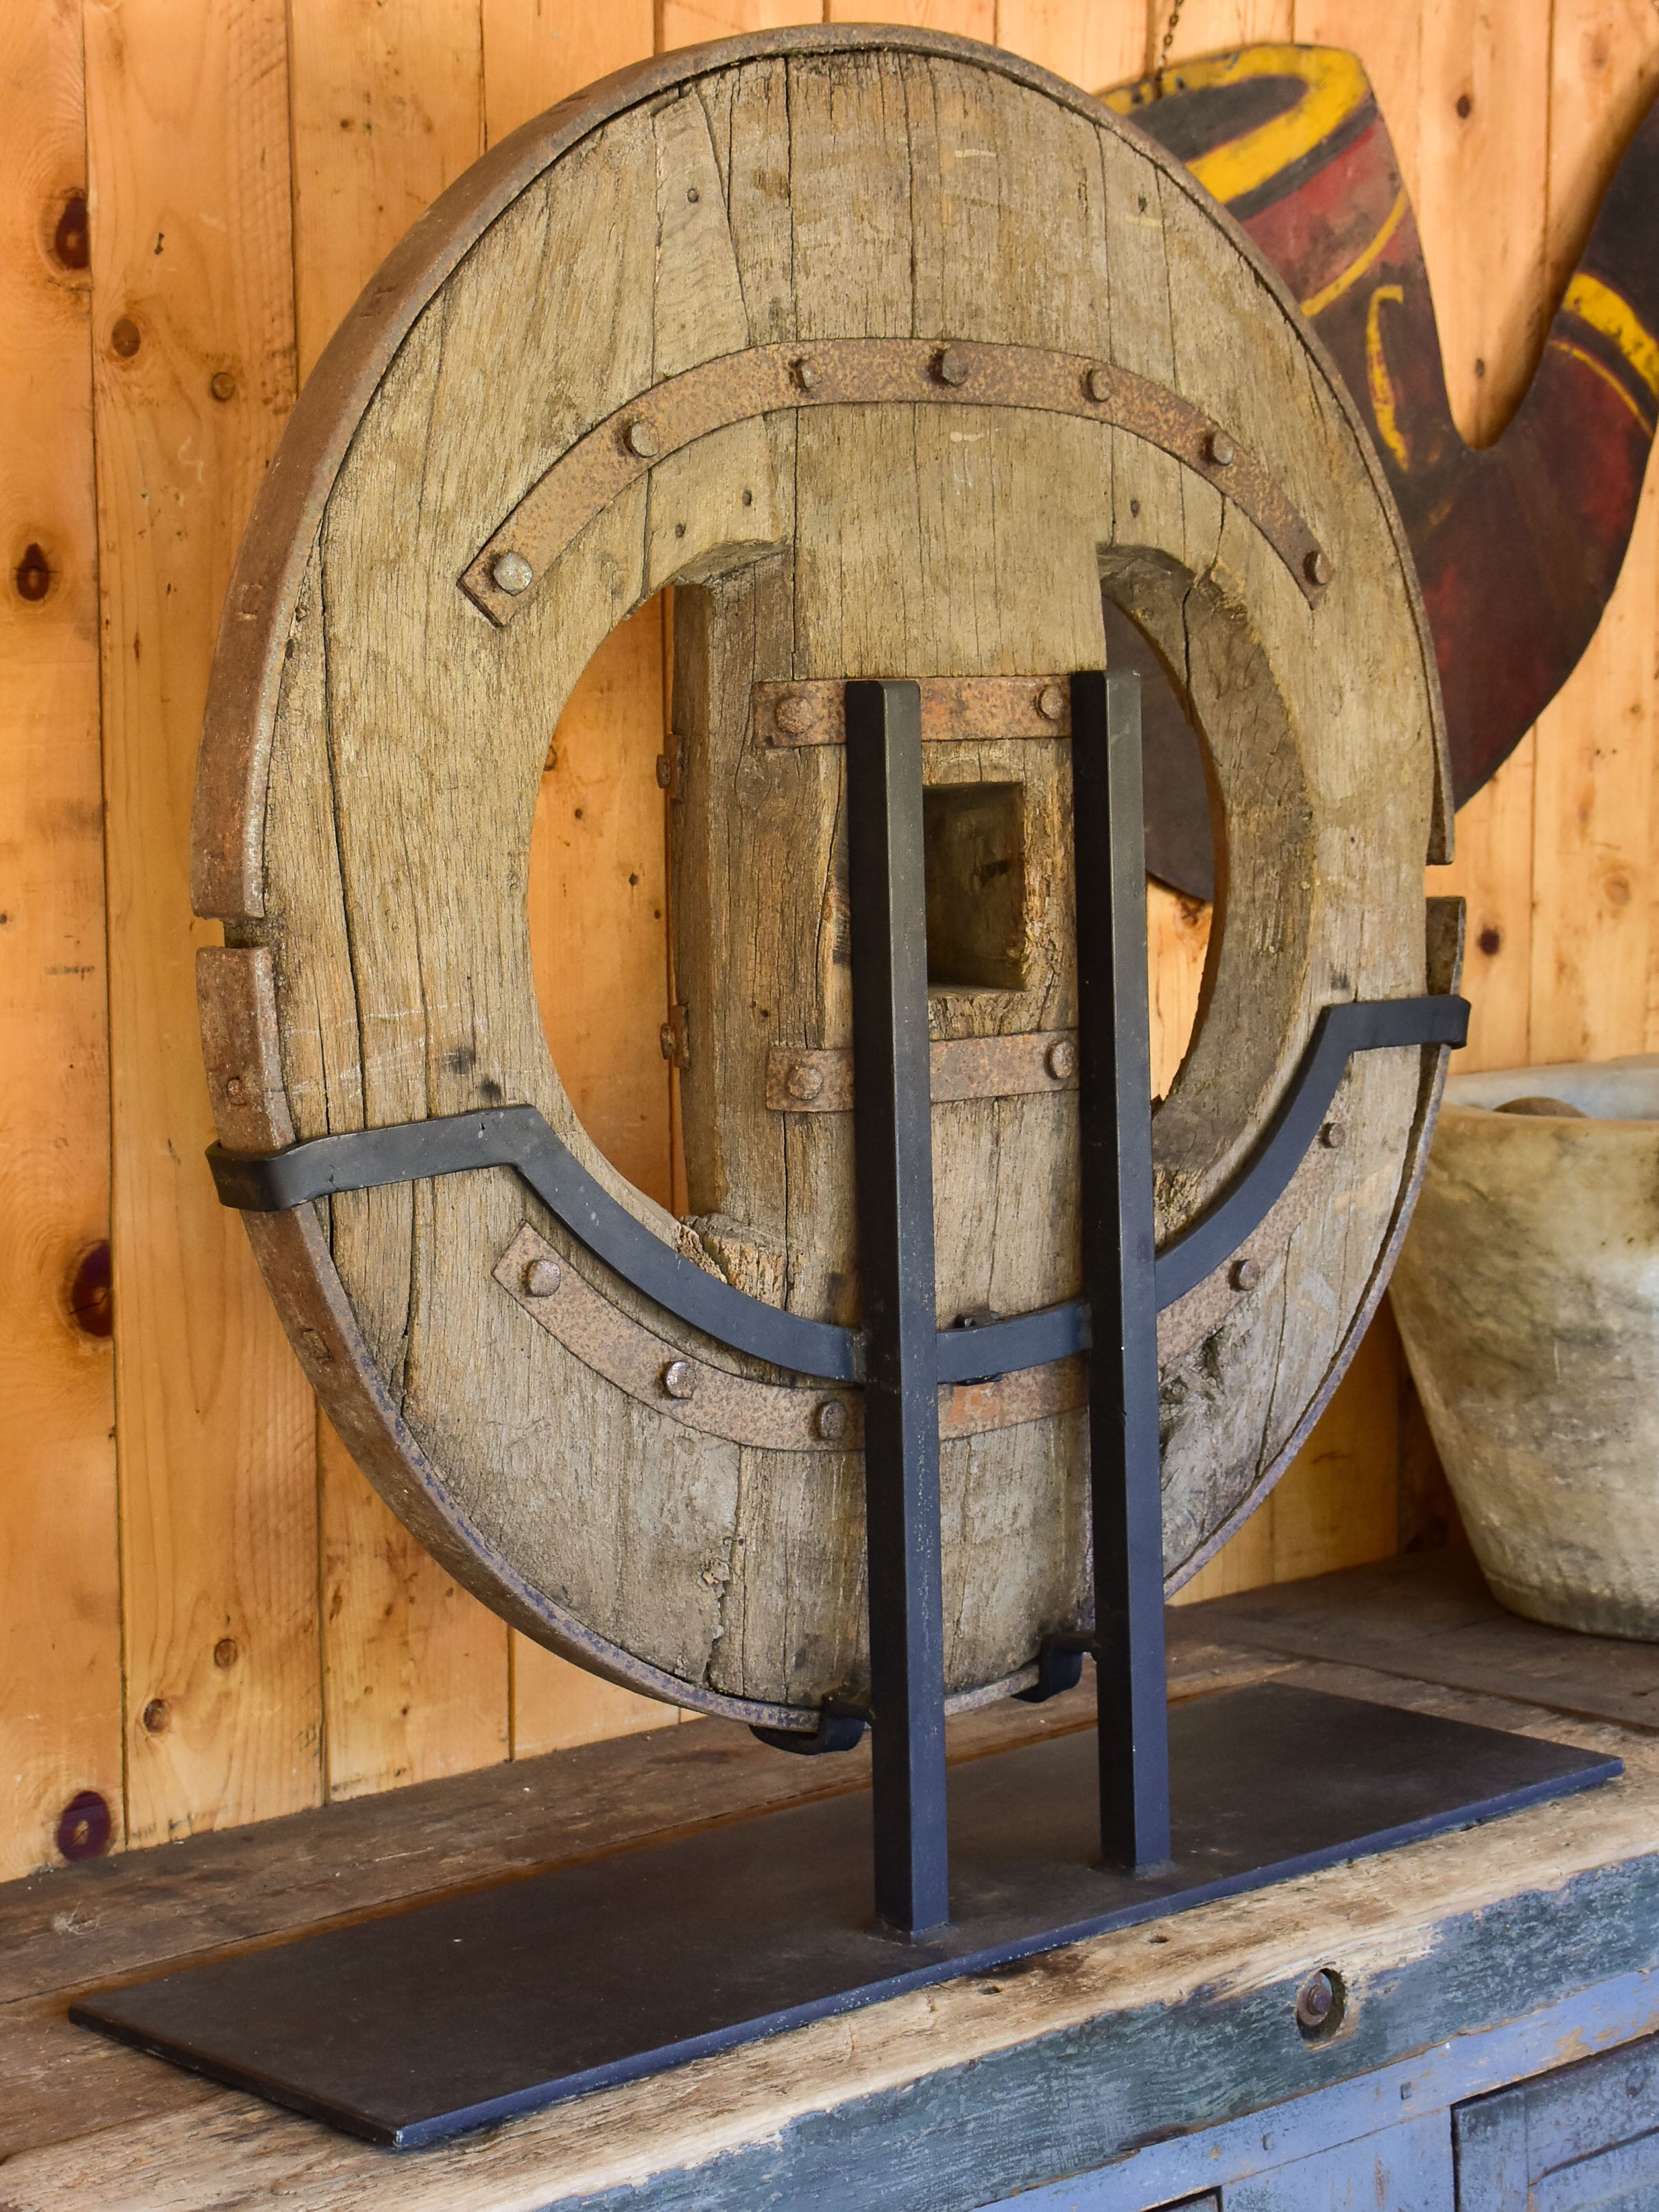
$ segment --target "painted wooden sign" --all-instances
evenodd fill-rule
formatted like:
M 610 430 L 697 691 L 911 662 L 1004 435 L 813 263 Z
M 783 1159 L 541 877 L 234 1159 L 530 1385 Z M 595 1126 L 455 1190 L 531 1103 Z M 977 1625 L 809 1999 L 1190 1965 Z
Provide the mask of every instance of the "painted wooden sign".
M 1325 1006 L 1449 988 L 1449 958 L 1428 953 L 1421 867 L 1444 854 L 1448 817 L 1433 654 L 1405 542 L 1364 426 L 1275 279 L 1174 160 L 1096 104 L 1009 56 L 924 32 L 850 27 L 770 33 L 644 64 L 520 131 L 440 200 L 369 288 L 304 392 L 257 510 L 228 599 L 198 787 L 196 901 L 228 936 L 201 963 L 210 1084 L 227 1153 L 520 1108 L 543 1117 L 619 1243 L 764 1306 L 792 1342 L 858 1322 L 842 685 L 859 676 L 919 680 L 925 757 L 939 1319 L 966 1328 L 1076 1297 L 1079 1284 L 1067 673 L 1105 659 L 1101 591 L 1178 680 L 1209 757 L 1226 861 L 1198 1035 L 1155 1126 L 1160 1238 L 1200 1218 L 1264 1137 Z M 859 1377 L 729 1351 L 625 1283 L 492 1154 L 487 1163 L 248 1215 L 251 1236 L 307 1372 L 364 1469 L 452 1571 L 526 1632 L 607 1674 L 690 1706 L 795 1730 L 866 1682 Z M 525 901 L 532 822 L 549 736 L 577 678 L 613 626 L 665 584 L 677 586 L 673 738 L 661 766 L 672 817 L 676 1024 L 691 1210 L 679 1221 L 622 1182 L 581 1130 L 549 1056 L 532 981 Z M 1325 1135 L 1260 1230 L 1160 1316 L 1166 1574 L 1180 1583 L 1252 1508 L 1307 1434 L 1382 1290 L 1431 1120 L 1438 1051 L 1392 1048 L 1353 1060 Z M 1042 1638 L 1083 1624 L 1088 1601 L 1086 1445 L 1075 1361 L 940 1389 L 947 1689 L 958 1705 L 1029 1682 Z
M 1504 435 L 1483 451 L 1467 447 L 1453 422 L 1422 244 L 1386 124 L 1358 57 L 1335 48 L 1261 44 L 1187 63 L 1104 94 L 1107 103 L 1187 163 L 1280 275 L 1329 350 L 1366 422 L 1405 522 L 1433 635 L 1445 707 L 1454 799 L 1460 805 L 1491 777 L 1566 680 L 1592 637 L 1615 583 L 1633 524 L 1659 404 L 1659 281 L 1651 243 L 1659 188 L 1659 108 L 1649 110 L 1624 156 L 1553 322 L 1532 384 Z

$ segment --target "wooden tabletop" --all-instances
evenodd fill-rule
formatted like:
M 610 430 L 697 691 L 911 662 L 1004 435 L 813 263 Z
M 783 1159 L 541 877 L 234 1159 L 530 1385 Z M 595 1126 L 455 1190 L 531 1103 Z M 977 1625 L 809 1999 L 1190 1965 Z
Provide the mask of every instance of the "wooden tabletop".
M 779 1758 L 734 1725 L 708 1720 L 38 1876 L 0 1888 L 0 2212 L 94 2204 L 132 2212 L 214 2212 L 277 2201 L 289 2212 L 531 2212 L 531 2207 L 815 2205 L 856 2150 L 866 2206 L 967 2204 L 1390 2063 L 1446 2037 L 1539 2011 L 1582 1987 L 1659 1966 L 1659 1649 L 1568 1636 L 1504 1614 L 1461 1553 L 1436 1553 L 1170 1613 L 1172 1698 L 1272 1676 L 1618 1753 L 1626 1778 L 1578 1797 L 1054 1953 L 990 1981 L 974 1978 L 869 2008 L 432 2150 L 398 2155 L 374 2148 L 70 2027 L 65 2009 L 75 1993 L 549 1867 L 609 1848 L 862 1784 L 864 1756 L 818 1763 Z M 1090 1723 L 1087 1689 L 1038 1708 L 1005 1703 L 952 1723 L 954 1757 Z M 1311 1969 L 1334 1964 L 1346 1979 L 1351 2024 L 1338 2040 L 1310 2048 L 1290 2027 L 1295 1990 Z

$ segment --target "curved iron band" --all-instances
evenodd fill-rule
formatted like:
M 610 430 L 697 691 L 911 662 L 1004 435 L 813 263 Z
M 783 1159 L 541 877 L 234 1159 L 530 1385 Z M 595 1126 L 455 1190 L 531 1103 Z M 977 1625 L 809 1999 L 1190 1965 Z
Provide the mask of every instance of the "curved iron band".
M 1470 1006 L 1462 996 L 1447 994 L 1398 1000 L 1353 1001 L 1325 1007 L 1281 1105 L 1243 1170 L 1214 1206 L 1157 1254 L 1155 1279 L 1160 1311 L 1191 1291 L 1227 1260 L 1264 1220 L 1320 1132 L 1352 1054 L 1377 1048 L 1435 1046 L 1462 1047 L 1467 1040 Z
M 228 1154 L 215 1145 L 207 1154 L 222 1202 L 242 1211 L 276 1212 L 338 1193 L 490 1167 L 512 1167 L 567 1230 L 603 1261 L 664 1310 L 726 1346 L 810 1376 L 850 1382 L 863 1380 L 863 1340 L 858 1332 L 789 1314 L 742 1292 L 684 1258 L 617 1202 L 574 1158 L 532 1105 L 515 1105 L 307 1140 L 273 1155 Z
M 768 345 L 720 357 L 652 386 L 596 425 L 554 463 L 507 518 L 459 578 L 460 588 L 498 625 L 506 627 L 539 578 L 581 529 L 652 466 L 695 441 L 735 423 L 785 410 L 836 405 L 941 404 L 1011 407 L 1105 422 L 1147 441 L 1210 480 L 1252 520 L 1311 605 L 1324 596 L 1320 544 L 1273 475 L 1221 425 L 1165 386 L 1097 359 L 1036 349 L 985 343 L 872 338 Z M 504 591 L 494 580 L 495 563 L 509 553 L 527 562 L 533 576 L 519 594 Z
M 572 1236 L 653 1303 L 716 1341 L 783 1368 L 839 1382 L 865 1379 L 862 1333 L 790 1314 L 738 1291 L 677 1253 L 611 1197 L 555 1134 L 536 1108 L 521 1104 L 306 1140 L 272 1155 L 235 1154 L 215 1144 L 206 1153 L 222 1204 L 241 1212 L 276 1212 L 337 1194 L 500 1165 L 514 1169 Z M 1218 1203 L 1157 1255 L 1155 1278 L 1159 1309 L 1173 1304 L 1223 1263 L 1267 1216 L 1319 1131 L 1352 1053 L 1389 1047 L 1462 1046 L 1470 1010 L 1461 996 L 1436 995 L 1407 1000 L 1346 1003 L 1324 1009 L 1284 1103 L 1243 1171 Z M 1087 1352 L 1091 1341 L 1085 1304 L 1076 1300 L 1022 1316 L 938 1332 L 938 1382 L 975 1382 Z

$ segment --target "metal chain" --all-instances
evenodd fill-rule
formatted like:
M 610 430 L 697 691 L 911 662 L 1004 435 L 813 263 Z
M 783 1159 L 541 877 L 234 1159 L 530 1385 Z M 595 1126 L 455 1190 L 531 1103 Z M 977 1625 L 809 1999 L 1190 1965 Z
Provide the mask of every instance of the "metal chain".
M 1166 70 L 1175 35 L 1185 0 L 1173 0 L 1164 35 L 1155 74 L 1160 77 Z

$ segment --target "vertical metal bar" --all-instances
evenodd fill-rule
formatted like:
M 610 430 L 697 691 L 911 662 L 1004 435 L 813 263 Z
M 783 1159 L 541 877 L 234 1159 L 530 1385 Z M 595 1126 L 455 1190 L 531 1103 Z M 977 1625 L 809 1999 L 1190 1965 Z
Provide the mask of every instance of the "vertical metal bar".
M 1091 1322 L 1090 1421 L 1102 1844 L 1106 1863 L 1134 1870 L 1170 1857 L 1146 945 L 1139 685 L 1133 673 L 1090 672 L 1072 678 L 1083 1261 Z
M 876 1902 L 878 1921 L 904 1937 L 923 1937 L 948 1922 L 948 1840 L 946 1822 L 934 1260 L 920 692 L 915 682 L 854 681 L 846 685 L 846 748 L 856 1100 L 857 1223 L 866 1354 L 865 1467 L 871 1657 Z

